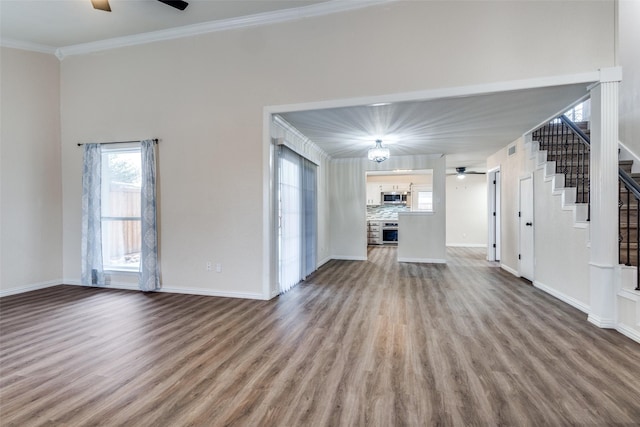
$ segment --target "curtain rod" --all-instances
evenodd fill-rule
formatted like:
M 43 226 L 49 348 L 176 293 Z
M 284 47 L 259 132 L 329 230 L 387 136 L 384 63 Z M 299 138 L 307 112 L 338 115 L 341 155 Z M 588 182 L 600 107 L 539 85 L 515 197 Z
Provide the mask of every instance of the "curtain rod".
M 130 141 L 118 141 L 104 142 L 99 143 L 101 144 L 111 144 L 130 143 L 137 143 L 142 141 L 140 140 L 134 140 Z M 151 140 L 156 144 L 158 144 L 159 140 L 160 139 L 155 138 Z M 79 143 L 76 145 L 81 146 L 85 145 L 85 143 Z

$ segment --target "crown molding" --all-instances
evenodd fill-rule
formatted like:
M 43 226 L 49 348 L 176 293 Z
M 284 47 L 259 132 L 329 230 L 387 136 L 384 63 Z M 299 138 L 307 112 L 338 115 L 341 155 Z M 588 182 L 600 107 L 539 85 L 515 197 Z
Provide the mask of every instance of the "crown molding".
M 281 129 L 284 134 L 284 140 L 293 142 L 294 148 L 288 144 L 284 144 L 306 158 L 304 151 L 303 153 L 299 152 L 298 147 L 302 148 L 302 151 L 308 150 L 312 151 L 321 158 L 325 160 L 331 160 L 333 157 L 320 147 L 296 128 L 279 115 L 272 115 L 273 124 Z
M 17 49 L 37 52 L 49 54 L 54 55 L 56 54 L 56 48 L 51 46 L 43 45 L 25 41 L 16 40 L 12 39 L 2 38 L 0 41 L 0 46 L 4 47 Z
M 210 33 L 242 28 L 279 23 L 355 10 L 381 4 L 394 2 L 399 0 L 332 0 L 325 2 L 304 7 L 275 11 L 216 21 L 213 21 L 123 37 L 119 37 L 105 40 L 62 47 L 55 50 L 55 55 L 61 60 L 68 56 L 87 54 L 107 50 L 187 37 Z

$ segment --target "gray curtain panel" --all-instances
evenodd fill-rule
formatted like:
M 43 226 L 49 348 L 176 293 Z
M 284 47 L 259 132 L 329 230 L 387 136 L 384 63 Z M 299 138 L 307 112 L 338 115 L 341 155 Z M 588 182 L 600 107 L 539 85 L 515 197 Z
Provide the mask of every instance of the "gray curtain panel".
M 84 151 L 82 189 L 82 225 L 81 248 L 81 283 L 88 286 L 95 285 L 104 285 L 105 281 L 103 268 L 102 247 L 101 204 L 101 144 L 84 144 Z
M 160 289 L 160 278 L 158 258 L 157 215 L 156 188 L 156 174 L 155 145 L 152 140 L 143 140 L 141 145 L 142 186 L 141 191 L 141 219 L 142 239 L 140 263 L 140 277 L 139 286 L 142 291 L 152 291 Z

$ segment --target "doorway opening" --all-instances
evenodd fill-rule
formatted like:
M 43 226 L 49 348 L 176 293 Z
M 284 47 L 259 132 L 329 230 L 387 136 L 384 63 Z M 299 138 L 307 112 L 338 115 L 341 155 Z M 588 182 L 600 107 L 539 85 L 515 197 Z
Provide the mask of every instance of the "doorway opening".
M 398 247 L 399 214 L 419 211 L 426 212 L 433 211 L 433 169 L 426 169 L 412 170 L 369 171 L 365 172 L 366 190 L 367 244 L 368 249 L 385 246 Z M 372 251 L 368 250 L 367 255 Z

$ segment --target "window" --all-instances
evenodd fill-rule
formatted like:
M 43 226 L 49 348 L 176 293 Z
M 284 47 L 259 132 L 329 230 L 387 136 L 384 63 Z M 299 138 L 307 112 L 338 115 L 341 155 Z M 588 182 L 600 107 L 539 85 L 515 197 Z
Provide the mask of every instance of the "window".
M 417 191 L 417 211 L 433 211 L 433 195 L 432 191 Z
M 141 186 L 142 182 L 141 165 L 141 147 L 113 148 L 106 148 L 102 147 L 101 207 L 102 245 L 103 265 L 105 270 L 138 271 L 141 251 Z
M 433 190 L 431 185 L 412 185 L 412 199 L 411 210 L 418 212 L 433 212 Z
M 574 122 L 582 122 L 590 120 L 590 98 L 563 113 L 569 119 Z M 558 117 L 551 122 L 554 123 L 561 123 Z

